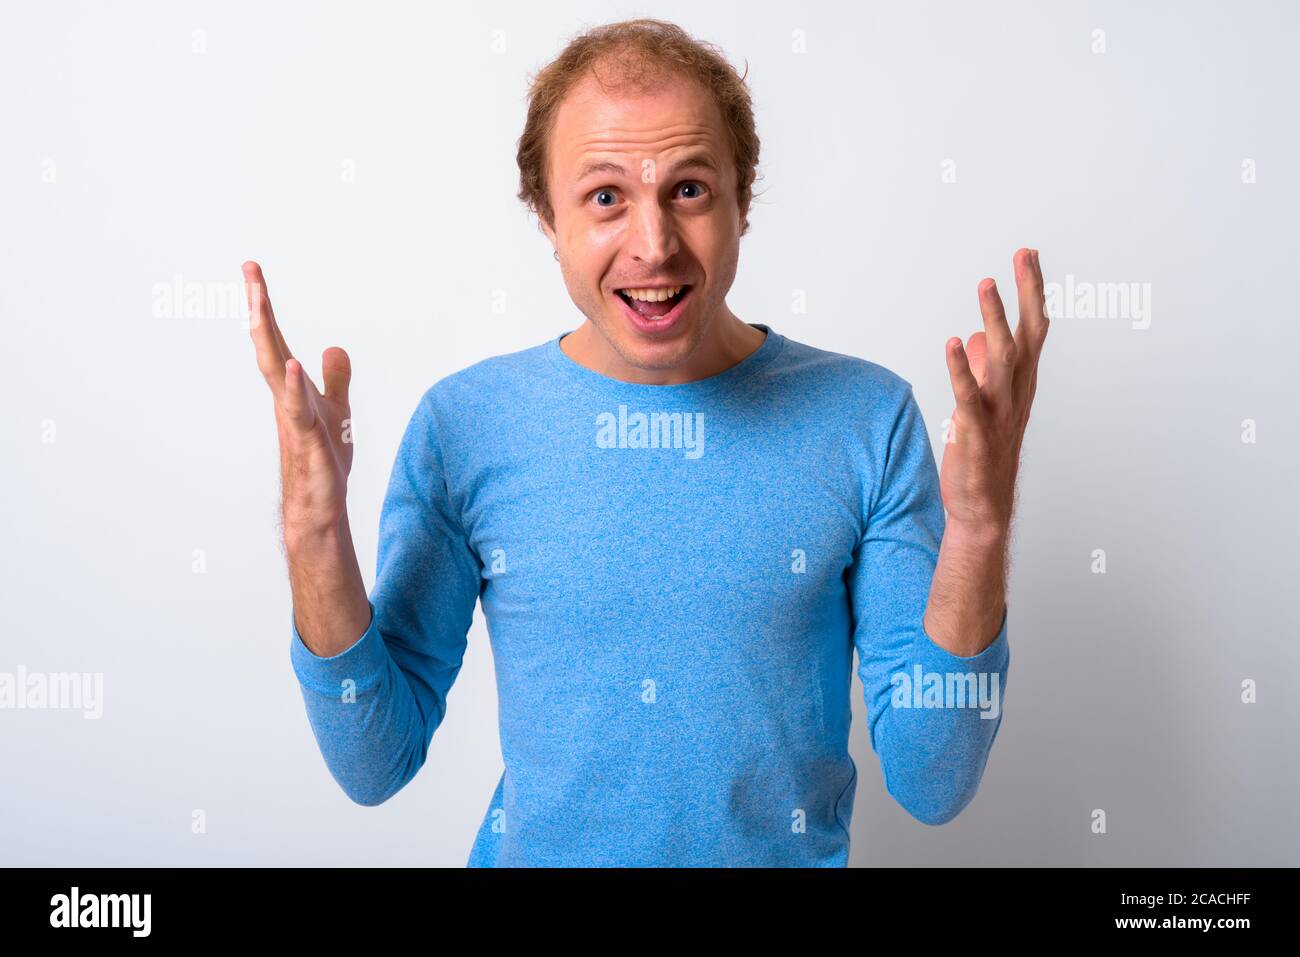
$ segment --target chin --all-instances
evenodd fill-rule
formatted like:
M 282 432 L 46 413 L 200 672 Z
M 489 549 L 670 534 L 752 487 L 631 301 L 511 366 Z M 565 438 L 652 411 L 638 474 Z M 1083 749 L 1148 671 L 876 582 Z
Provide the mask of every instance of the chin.
M 686 361 L 697 349 L 706 331 L 693 314 L 678 323 L 672 329 L 660 334 L 646 334 L 634 329 L 630 329 L 625 321 L 620 321 L 615 327 L 618 331 L 618 340 L 626 360 L 646 368 L 669 368 Z

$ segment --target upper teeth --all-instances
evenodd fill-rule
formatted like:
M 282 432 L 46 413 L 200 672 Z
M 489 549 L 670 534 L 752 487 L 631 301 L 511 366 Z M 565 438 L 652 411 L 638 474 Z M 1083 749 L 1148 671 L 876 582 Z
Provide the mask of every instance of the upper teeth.
M 625 289 L 621 291 L 631 298 L 644 301 L 663 301 L 677 295 L 685 286 L 675 286 L 661 289 Z

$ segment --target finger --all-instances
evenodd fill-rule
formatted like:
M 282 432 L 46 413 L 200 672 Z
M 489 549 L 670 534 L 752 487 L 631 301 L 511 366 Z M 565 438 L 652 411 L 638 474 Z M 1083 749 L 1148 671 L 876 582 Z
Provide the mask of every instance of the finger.
M 1013 255 L 1013 266 L 1017 284 L 1019 316 L 1015 337 L 1017 343 L 1025 357 L 1033 354 L 1034 346 L 1045 332 L 1045 295 L 1043 279 L 1036 263 L 1037 250 L 1022 248 Z
M 985 381 L 987 357 L 987 347 L 986 334 L 980 330 L 971 335 L 966 344 L 966 351 L 971 370 L 977 381 L 982 385 Z
M 350 359 L 346 351 L 338 347 L 329 347 L 322 355 L 322 375 L 326 398 L 347 404 L 349 386 L 351 374 Z
M 1022 248 L 1012 257 L 1018 289 L 1019 319 L 1015 333 L 1018 355 L 1017 369 L 1015 374 L 1016 384 L 1022 391 L 1026 388 L 1038 359 L 1047 330 L 1048 322 L 1045 312 L 1045 295 L 1043 278 L 1037 262 L 1037 250 Z
M 958 410 L 969 424 L 981 421 L 983 411 L 980 399 L 980 387 L 970 367 L 960 337 L 952 337 L 946 344 L 947 361 L 952 387 Z
M 1006 395 L 1010 391 L 1016 356 L 1016 344 L 1006 318 L 1005 310 L 994 280 L 988 277 L 978 285 L 978 296 L 986 334 L 987 346 L 987 364 L 983 384 L 992 395 Z
M 269 332 L 279 351 L 280 358 L 277 368 L 285 361 L 293 356 L 276 321 L 265 279 L 259 263 L 252 261 L 247 261 L 242 265 L 250 311 L 250 322 L 254 330 L 260 327 Z
M 247 262 L 243 267 L 250 318 L 250 336 L 254 342 L 257 364 L 278 402 L 282 396 L 284 377 L 284 363 L 286 359 L 272 330 L 272 325 L 266 314 L 268 308 L 263 297 L 255 291 L 260 272 L 255 263 Z
M 308 390 L 307 377 L 299 361 L 295 359 L 288 359 L 285 364 L 284 392 L 283 405 L 289 421 L 300 433 L 310 432 L 315 422 L 315 409 Z

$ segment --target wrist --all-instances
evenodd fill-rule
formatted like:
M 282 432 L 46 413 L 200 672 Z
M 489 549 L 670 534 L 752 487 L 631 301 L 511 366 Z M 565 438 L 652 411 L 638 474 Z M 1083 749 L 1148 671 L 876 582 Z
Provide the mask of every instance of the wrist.
M 996 552 L 1005 550 L 1009 541 L 1009 527 L 1002 523 L 967 523 L 950 519 L 945 526 L 944 544 L 966 550 Z
M 283 529 L 283 538 L 286 551 L 291 559 L 334 554 L 344 549 L 350 542 L 350 535 L 345 514 L 338 522 L 321 525 L 312 523 L 285 521 Z

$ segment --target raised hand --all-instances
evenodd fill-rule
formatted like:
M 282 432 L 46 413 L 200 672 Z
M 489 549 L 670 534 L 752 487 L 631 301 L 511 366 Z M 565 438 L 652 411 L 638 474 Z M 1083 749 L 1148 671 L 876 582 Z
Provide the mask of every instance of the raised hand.
M 314 536 L 339 528 L 345 514 L 347 481 L 353 457 L 348 389 L 351 374 L 349 358 L 343 348 L 331 347 L 322 354 L 322 381 L 326 391 L 320 392 L 290 351 L 276 321 L 260 265 L 250 260 L 242 265 L 250 311 L 250 331 L 255 347 L 258 366 L 272 392 L 279 439 L 285 540 Z
M 353 457 L 349 403 L 350 363 L 346 352 L 336 347 L 325 350 L 322 359 L 323 394 L 316 388 L 288 347 L 276 321 L 260 266 L 251 260 L 242 265 L 250 309 L 250 332 L 255 346 L 258 366 L 272 392 L 279 439 L 283 500 L 284 542 L 288 561 L 295 624 L 305 647 L 319 657 L 335 657 L 360 640 L 373 619 L 348 526 L 346 506 L 346 488 Z
M 950 524 L 961 534 L 985 540 L 1005 538 L 1010 528 L 1021 446 L 1036 389 L 1037 367 L 1049 324 L 1045 311 L 1044 284 L 1036 250 L 1022 248 L 1012 256 L 1018 294 L 1019 319 L 1013 336 L 994 279 L 982 279 L 977 290 L 985 330 L 972 334 L 964 351 L 960 337 L 947 340 L 947 361 L 957 406 L 952 418 L 953 433 L 945 448 L 940 475 L 941 493 Z

